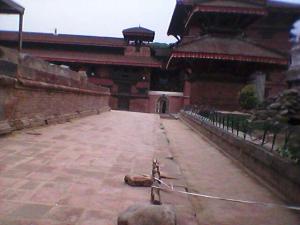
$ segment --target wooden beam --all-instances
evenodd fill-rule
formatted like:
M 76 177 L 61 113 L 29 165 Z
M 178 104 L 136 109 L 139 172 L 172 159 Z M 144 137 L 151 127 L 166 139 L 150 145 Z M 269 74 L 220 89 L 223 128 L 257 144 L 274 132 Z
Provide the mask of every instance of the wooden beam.
M 22 49 L 23 29 L 23 13 L 20 13 L 19 16 L 19 38 L 18 42 L 19 40 L 19 44 L 18 48 L 19 46 L 19 51 L 23 50 Z

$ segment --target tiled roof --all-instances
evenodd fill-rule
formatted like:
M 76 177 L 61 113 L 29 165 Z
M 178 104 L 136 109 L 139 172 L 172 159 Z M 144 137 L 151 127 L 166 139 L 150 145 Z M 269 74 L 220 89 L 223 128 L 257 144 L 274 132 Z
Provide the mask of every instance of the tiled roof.
M 38 43 L 55 44 L 76 45 L 87 46 L 120 47 L 125 47 L 126 43 L 123 38 L 103 37 L 92 36 L 72 35 L 61 34 L 57 35 L 52 34 L 48 33 L 39 33 L 23 32 L 23 43 Z M 0 31 L 0 41 L 18 41 L 18 32 Z
M 172 53 L 171 58 L 201 58 L 205 59 L 226 60 L 253 62 L 273 64 L 288 65 L 289 61 L 287 56 L 283 55 L 272 50 L 258 45 L 249 41 L 236 38 L 222 37 L 218 37 L 214 36 L 206 35 L 189 42 L 180 45 L 174 48 Z
M 158 68 L 162 67 L 161 63 L 157 60 L 151 57 L 146 57 L 128 56 L 112 54 L 103 54 L 86 52 L 70 51 L 61 51 L 57 50 L 53 51 L 47 50 L 26 50 L 25 52 L 37 57 L 43 59 L 47 61 L 58 62 L 67 62 L 96 64 L 111 65 L 121 65 L 141 67 Z

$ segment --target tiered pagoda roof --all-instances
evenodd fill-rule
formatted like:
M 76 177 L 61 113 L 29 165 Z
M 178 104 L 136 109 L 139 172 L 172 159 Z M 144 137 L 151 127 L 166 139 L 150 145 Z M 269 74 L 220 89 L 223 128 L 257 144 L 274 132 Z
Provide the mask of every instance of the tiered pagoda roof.
M 255 19 L 268 14 L 269 12 L 278 11 L 286 11 L 290 14 L 294 14 L 299 15 L 300 11 L 300 4 L 295 4 L 272 1 L 273 0 L 177 0 L 177 3 L 175 7 L 168 31 L 168 35 L 179 36 L 183 36 L 189 26 L 189 24 L 195 20 L 201 21 L 201 15 L 199 18 L 199 14 L 202 14 L 202 16 L 206 16 L 209 14 L 215 14 L 219 13 L 226 14 L 235 14 L 244 15 L 251 18 Z
M 244 33 L 249 26 L 262 17 L 267 15 L 270 10 L 277 10 L 278 6 L 271 1 L 259 0 L 177 0 L 176 7 L 168 31 L 168 35 L 173 35 L 179 39 L 180 35 L 180 40 L 174 48 L 168 63 L 168 68 L 176 61 L 186 59 L 203 59 L 246 62 L 251 62 L 258 63 L 281 66 L 288 66 L 289 60 L 288 56 L 250 41 L 244 37 Z M 190 27 L 196 27 L 200 30 L 195 30 L 199 33 L 189 33 Z
M 125 40 L 130 41 L 142 41 L 151 42 L 154 40 L 155 32 L 151 30 L 141 27 L 132 27 L 134 28 L 129 28 L 122 31 Z

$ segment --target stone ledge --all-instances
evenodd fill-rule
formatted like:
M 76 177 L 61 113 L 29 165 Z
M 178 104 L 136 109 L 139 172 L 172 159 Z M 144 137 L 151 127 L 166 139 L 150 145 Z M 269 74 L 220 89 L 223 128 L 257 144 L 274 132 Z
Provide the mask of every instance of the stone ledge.
M 16 78 L 0 74 L 0 86 L 8 87 L 10 86 L 16 88 L 22 88 L 24 87 L 38 89 L 44 89 L 54 91 L 59 91 L 77 93 L 90 95 L 109 96 L 110 96 L 110 92 L 100 91 L 91 90 L 82 88 L 78 88 L 61 85 L 57 85 L 38 81 L 28 80 L 20 78 Z
M 180 119 L 208 138 L 216 144 L 232 157 L 239 161 L 244 166 L 252 171 L 256 175 L 270 186 L 275 189 L 289 200 L 295 203 L 300 203 L 300 166 L 287 161 L 274 155 L 270 152 L 261 147 L 237 137 L 227 132 L 222 129 L 197 120 L 183 112 L 180 115 Z
M 14 131 L 29 128 L 33 128 L 48 125 L 58 124 L 68 122 L 73 119 L 81 118 L 89 116 L 94 115 L 100 114 L 104 112 L 110 111 L 110 107 L 106 106 L 108 107 L 103 107 L 99 109 L 88 110 L 77 112 L 67 114 L 52 116 L 44 117 L 40 115 L 38 115 L 33 118 L 24 118 L 15 120 L 7 121 L 0 121 L 0 135 L 8 134 Z
M 27 80 L 22 79 L 18 79 L 19 83 L 23 86 L 25 87 L 36 88 L 51 90 L 63 91 L 68 92 L 72 92 L 85 94 L 94 95 L 101 95 L 101 96 L 105 95 L 109 96 L 111 94 L 108 92 L 103 92 L 90 90 L 84 89 L 76 88 L 60 85 L 51 84 L 43 82 Z

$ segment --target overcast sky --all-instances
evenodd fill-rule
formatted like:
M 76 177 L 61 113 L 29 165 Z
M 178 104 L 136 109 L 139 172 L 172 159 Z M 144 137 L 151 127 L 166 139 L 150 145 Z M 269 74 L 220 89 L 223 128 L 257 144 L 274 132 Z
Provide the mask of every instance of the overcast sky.
M 141 26 L 154 30 L 156 33 L 155 42 L 174 42 L 175 38 L 166 35 L 167 31 L 176 2 L 176 0 L 87 0 L 14 0 L 25 7 L 24 26 L 24 31 L 53 33 L 55 28 L 62 34 L 73 34 L 101 36 L 122 37 L 122 30 L 130 27 Z M 18 16 L 0 15 L 0 30 L 18 30 Z M 300 3 L 300 0 L 286 0 L 286 2 Z M 299 28 L 300 31 L 300 23 Z

